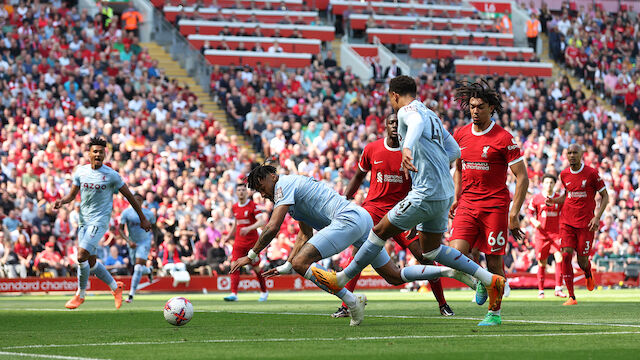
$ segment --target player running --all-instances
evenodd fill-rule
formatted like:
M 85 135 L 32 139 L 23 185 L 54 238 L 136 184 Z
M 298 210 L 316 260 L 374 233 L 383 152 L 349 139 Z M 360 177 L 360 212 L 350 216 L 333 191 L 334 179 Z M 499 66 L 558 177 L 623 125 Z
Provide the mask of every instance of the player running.
M 274 202 L 274 209 L 268 222 L 255 245 L 246 256 L 233 262 L 231 271 L 236 272 L 239 268 L 252 262 L 277 234 L 287 213 L 299 222 L 300 228 L 294 247 L 287 263 L 265 272 L 264 276 L 273 276 L 290 272 L 292 269 L 324 290 L 342 299 L 349 308 L 352 317 L 350 325 L 355 326 L 360 324 L 364 317 L 364 308 L 367 298 L 362 294 L 354 294 L 343 287 L 334 292 L 323 284 L 315 274 L 315 269 L 323 269 L 317 262 L 339 253 L 352 245 L 358 248 L 364 243 L 373 224 L 371 217 L 363 208 L 349 201 L 334 190 L 310 177 L 298 175 L 278 175 L 274 166 L 262 165 L 253 169 L 248 177 L 249 188 L 259 191 L 263 197 Z M 396 285 L 419 280 L 429 280 L 442 276 L 454 278 L 466 283 L 473 282 L 472 277 L 444 266 L 419 265 L 406 267 L 401 270 L 392 262 L 385 249 L 381 248 L 372 262 L 372 266 L 390 284 Z M 313 229 L 319 230 L 314 235 Z
M 528 207 L 529 219 L 532 225 L 536 228 L 535 241 L 535 250 L 538 263 L 538 274 L 537 272 L 539 294 L 537 298 L 544 299 L 544 293 L 545 271 L 549 255 L 553 254 L 555 261 L 555 296 L 563 298 L 567 297 L 562 291 L 562 255 L 560 251 L 559 218 L 562 204 L 558 204 L 546 205 L 546 199 L 560 197 L 554 190 L 557 179 L 553 174 L 544 174 L 542 180 L 542 192 L 536 195 L 531 199 Z
M 577 251 L 577 258 L 580 268 L 584 271 L 588 290 L 592 291 L 596 285 L 592 275 L 589 257 L 592 251 L 595 232 L 599 227 L 599 221 L 609 201 L 608 193 L 604 183 L 600 177 L 597 170 L 582 163 L 583 149 L 577 144 L 571 144 L 567 149 L 567 159 L 570 166 L 560 173 L 560 180 L 565 189 L 565 193 L 557 198 L 549 198 L 545 201 L 548 205 L 563 204 L 560 220 L 560 232 L 562 252 L 563 277 L 569 293 L 569 299 L 562 305 L 578 305 L 574 292 L 572 259 L 574 250 Z M 594 215 L 596 204 L 595 196 L 597 191 L 601 197 L 598 213 Z
M 78 289 L 74 297 L 67 302 L 65 306 L 70 309 L 75 309 L 83 303 L 90 273 L 96 276 L 108 285 L 114 295 L 116 308 L 121 308 L 123 285 L 122 281 L 117 283 L 102 263 L 96 261 L 96 255 L 99 242 L 108 229 L 110 217 L 113 207 L 113 195 L 119 191 L 129 202 L 140 218 L 140 227 L 146 231 L 151 230 L 151 225 L 144 214 L 140 206 L 118 173 L 102 163 L 105 157 L 106 140 L 98 138 L 91 138 L 88 153 L 90 164 L 79 166 L 73 174 L 73 183 L 70 193 L 62 199 L 55 201 L 54 208 L 58 209 L 64 204 L 74 201 L 79 191 L 81 195 L 81 203 L 79 212 L 78 245 Z
M 347 186 L 346 195 L 347 199 L 352 199 L 369 171 L 372 172 L 369 190 L 366 198 L 362 206 L 372 217 L 374 224 L 378 223 L 393 206 L 405 197 L 411 188 L 411 183 L 400 170 L 402 159 L 401 150 L 397 132 L 398 122 L 395 114 L 390 114 L 386 120 L 386 137 L 370 143 L 365 146 L 356 173 Z M 404 232 L 392 238 L 404 249 L 409 249 L 418 262 L 425 265 L 431 265 L 434 263 L 424 260 L 418 239 L 408 239 Z M 438 302 L 440 311 L 443 316 L 454 316 L 453 312 L 445 300 L 440 278 L 430 280 L 432 291 Z M 343 303 L 341 307 L 331 317 L 349 317 L 347 305 Z M 360 275 L 360 273 L 346 284 L 346 288 L 353 293 Z
M 439 117 L 416 98 L 416 82 L 409 76 L 398 76 L 390 81 L 389 90 L 390 101 L 397 114 L 402 142 L 402 167 L 407 178 L 411 172 L 412 188 L 405 198 L 393 207 L 371 231 L 366 241 L 347 268 L 338 273 L 329 272 L 313 267 L 314 274 L 327 288 L 337 292 L 374 260 L 388 239 L 416 226 L 424 258 L 445 265 L 476 277 L 489 288 L 490 308 L 499 308 L 504 289 L 505 280 L 503 276 L 492 274 L 479 266 L 457 250 L 441 244 L 442 235 L 447 230 L 449 209 L 453 201 L 454 185 L 449 171 L 450 163 L 460 157 L 460 149 L 451 135 L 445 130 Z
M 516 240 L 523 239 L 523 233 L 519 227 L 519 213 L 526 196 L 529 182 L 524 158 L 521 154 L 520 148 L 511 134 L 491 120 L 491 115 L 502 112 L 500 94 L 484 83 L 466 83 L 457 88 L 455 96 L 462 110 L 470 112 L 472 122 L 459 129 L 454 136 L 461 149 L 461 158 L 456 161 L 456 170 L 454 174 L 456 200 L 450 210 L 450 215 L 453 219 L 450 245 L 465 254 L 469 254 L 471 249 L 475 247 L 486 256 L 488 271 L 505 277 L 503 259 L 509 229 Z M 501 325 L 500 302 L 489 305 L 489 311 L 479 326 Z M 506 184 L 508 168 L 516 176 L 516 187 L 513 204 L 509 210 L 510 194 Z M 483 303 L 485 289 L 479 284 L 477 293 L 480 297 L 478 303 Z
M 233 237 L 234 241 L 232 255 L 232 262 L 247 255 L 249 251 L 255 244 L 258 239 L 258 234 L 257 229 L 266 225 L 266 214 L 257 208 L 255 203 L 249 198 L 247 188 L 243 178 L 241 176 L 236 183 L 236 194 L 239 201 L 231 207 L 235 218 L 233 227 L 226 239 L 226 241 Z M 263 302 L 267 300 L 268 296 L 268 292 L 264 278 L 261 274 L 259 267 L 259 258 L 252 265 L 260 286 L 261 293 L 258 301 Z M 240 276 L 239 272 L 231 272 L 231 295 L 224 297 L 224 301 L 238 301 L 238 288 Z
M 121 235 L 128 243 L 131 251 L 135 256 L 134 272 L 131 280 L 130 291 L 126 302 L 131 303 L 140 282 L 142 275 L 147 275 L 150 283 L 152 280 L 152 273 L 151 262 L 148 257 L 152 243 L 153 233 L 145 230 L 141 228 L 141 222 L 140 218 L 132 206 L 128 206 L 121 214 L 119 225 L 119 231 Z M 152 226 L 156 222 L 154 213 L 146 208 L 142 208 L 143 213 Z M 144 197 L 138 193 L 133 196 L 137 203 L 141 205 L 144 201 Z M 127 230 L 125 234 L 125 225 Z

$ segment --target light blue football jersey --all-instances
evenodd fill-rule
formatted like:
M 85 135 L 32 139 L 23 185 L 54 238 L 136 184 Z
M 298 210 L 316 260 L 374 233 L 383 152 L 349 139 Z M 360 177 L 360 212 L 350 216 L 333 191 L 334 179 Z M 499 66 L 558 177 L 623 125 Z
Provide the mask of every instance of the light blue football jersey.
M 307 176 L 295 175 L 280 175 L 278 180 L 275 185 L 274 195 L 275 207 L 282 205 L 290 205 L 288 212 L 295 219 L 305 223 L 317 230 L 325 228 L 347 208 L 356 206 L 337 193 L 336 191 L 321 183 Z
M 96 170 L 92 169 L 90 164 L 77 167 L 73 176 L 73 184 L 80 188 L 81 202 L 79 216 L 79 226 L 94 225 L 108 227 L 113 207 L 113 196 L 124 185 L 124 181 L 116 171 L 105 165 Z
M 454 196 L 454 185 L 450 170 L 450 162 L 457 151 L 459 158 L 459 148 L 452 135 L 445 129 L 439 117 L 418 100 L 414 100 L 409 104 L 401 108 L 397 113 L 398 123 L 398 131 L 401 138 L 401 146 L 406 138 L 408 126 L 405 120 L 413 113 L 418 113 L 422 120 L 422 131 L 417 141 L 412 148 L 413 163 L 418 172 L 409 172 L 412 180 L 412 191 L 420 194 L 429 200 L 444 200 Z
M 130 206 L 122 212 L 120 219 L 120 224 L 126 224 L 129 234 L 129 238 L 133 241 L 137 243 L 145 242 L 151 240 L 152 236 L 152 232 L 150 231 L 148 232 L 141 228 L 140 223 L 140 219 L 134 208 Z M 155 216 L 152 211 L 146 208 L 142 208 L 142 212 L 150 223 L 153 224 L 156 222 Z

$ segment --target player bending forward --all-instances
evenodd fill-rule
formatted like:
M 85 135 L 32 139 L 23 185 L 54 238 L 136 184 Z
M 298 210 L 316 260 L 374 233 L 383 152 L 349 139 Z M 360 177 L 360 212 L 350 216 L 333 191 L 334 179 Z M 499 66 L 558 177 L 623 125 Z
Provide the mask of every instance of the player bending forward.
M 350 309 L 352 326 L 359 325 L 364 317 L 365 296 L 361 294 L 356 295 L 343 287 L 334 292 L 321 283 L 313 271 L 322 267 L 315 262 L 339 253 L 352 245 L 358 248 L 364 243 L 373 223 L 370 215 L 362 208 L 352 203 L 327 186 L 309 177 L 297 175 L 278 175 L 274 166 L 262 165 L 253 169 L 248 177 L 249 188 L 259 191 L 263 197 L 274 202 L 274 209 L 270 219 L 253 248 L 249 251 L 248 255 L 233 262 L 231 271 L 236 272 L 239 268 L 252 262 L 277 234 L 287 213 L 299 222 L 301 230 L 298 234 L 288 262 L 278 267 L 265 272 L 265 276 L 273 276 L 285 273 L 289 273 L 292 269 L 324 290 L 342 299 Z M 380 249 L 372 262 L 374 268 L 388 282 L 395 285 L 418 280 L 429 280 L 442 276 L 455 278 L 466 283 L 473 283 L 473 279 L 467 275 L 442 266 L 419 265 L 407 267 L 401 270 L 392 262 L 385 249 Z M 313 235 L 313 229 L 319 230 Z
M 535 239 L 535 250 L 538 263 L 538 271 L 537 276 L 539 293 L 538 298 L 543 299 L 544 295 L 545 270 L 549 255 L 553 254 L 555 262 L 555 296 L 563 298 L 567 297 L 562 291 L 562 255 L 560 251 L 559 218 L 562 204 L 555 204 L 547 205 L 545 200 L 560 197 L 554 190 L 557 179 L 554 175 L 549 174 L 545 174 L 542 179 L 542 192 L 534 196 L 530 201 L 528 208 L 529 218 L 532 225 L 536 228 Z
M 369 171 L 372 172 L 369 190 L 366 198 L 362 206 L 372 217 L 375 226 L 393 206 L 405 197 L 411 188 L 411 183 L 400 170 L 402 159 L 401 150 L 397 132 L 398 122 L 395 114 L 390 114 L 386 120 L 386 137 L 368 144 L 364 148 L 356 173 L 347 186 L 346 195 L 347 199 L 352 199 Z M 432 265 L 433 263 L 423 258 L 419 241 L 407 238 L 403 232 L 392 238 L 404 249 L 409 249 L 418 262 L 425 265 Z M 440 312 L 443 316 L 454 316 L 453 312 L 445 300 L 440 278 L 429 281 L 434 295 L 438 301 Z M 348 310 L 344 303 L 331 317 L 349 317 Z M 353 292 L 357 284 L 360 273 L 346 284 L 346 288 Z
M 523 239 L 523 234 L 519 227 L 519 213 L 525 198 L 529 183 L 524 159 L 519 147 L 511 134 L 491 120 L 491 115 L 502 112 L 500 95 L 485 83 L 464 83 L 457 88 L 455 97 L 463 111 L 469 111 L 472 122 L 459 129 L 454 136 L 461 149 L 461 158 L 456 161 L 456 170 L 454 177 L 456 199 L 450 211 L 453 218 L 450 245 L 467 255 L 474 248 L 485 254 L 488 270 L 504 277 L 503 257 L 509 230 L 517 240 Z M 489 306 L 489 310 L 480 326 L 501 325 L 501 303 L 496 303 Z M 516 176 L 516 188 L 512 206 L 509 209 L 510 193 L 506 184 L 508 168 Z M 482 304 L 486 298 L 484 286 L 479 284 L 477 303 Z
M 249 251 L 255 244 L 258 239 L 258 234 L 257 229 L 266 224 L 266 214 L 257 208 L 255 203 L 249 198 L 247 188 L 243 178 L 239 178 L 236 185 L 236 194 L 239 201 L 231 207 L 235 220 L 233 227 L 226 239 L 228 241 L 233 235 L 234 241 L 232 255 L 232 262 L 247 255 Z M 252 265 L 261 289 L 261 293 L 258 301 L 262 302 L 266 301 L 268 297 L 268 293 L 265 281 L 260 272 L 259 266 L 259 258 Z M 231 275 L 231 295 L 224 297 L 224 301 L 237 301 L 240 272 L 233 272 Z
M 592 291 L 596 285 L 592 275 L 589 257 L 592 252 L 595 232 L 599 227 L 600 219 L 608 203 L 608 194 L 604 182 L 600 177 L 597 170 L 582 163 L 583 150 L 578 144 L 571 144 L 567 150 L 567 158 L 570 166 L 560 173 L 560 180 L 565 189 L 565 193 L 560 198 L 549 198 L 545 201 L 548 205 L 563 204 L 560 219 L 560 232 L 562 251 L 563 276 L 570 298 L 562 305 L 577 305 L 574 289 L 573 280 L 574 276 L 572 264 L 573 251 L 577 251 L 577 258 L 580 268 L 584 271 L 588 290 Z M 596 192 L 601 195 L 600 205 L 596 216 L 594 212 L 596 204 L 595 198 Z
M 152 273 L 151 262 L 148 258 L 154 233 L 142 230 L 140 218 L 132 206 L 130 206 L 122 212 L 119 225 L 119 231 L 121 235 L 127 242 L 131 250 L 135 255 L 135 261 L 134 272 L 131 281 L 129 295 L 126 302 L 131 303 L 140 282 L 142 275 L 147 275 L 150 283 L 152 280 Z M 152 226 L 156 222 L 154 213 L 146 208 L 142 208 L 143 213 Z M 134 197 L 137 203 L 141 205 L 145 198 L 139 194 L 135 194 Z M 126 225 L 128 235 L 124 234 Z
M 314 275 L 328 288 L 337 292 L 374 260 L 385 244 L 385 240 L 415 227 L 418 231 L 423 258 L 454 268 L 479 279 L 489 289 L 490 307 L 499 307 L 504 290 L 505 277 L 491 274 L 455 249 L 441 244 L 442 235 L 448 228 L 448 213 L 453 201 L 454 185 L 449 171 L 450 163 L 460 157 L 460 149 L 451 135 L 445 130 L 439 117 L 416 98 L 416 84 L 412 77 L 398 76 L 390 81 L 388 96 L 392 105 L 397 114 L 402 142 L 402 164 L 406 178 L 411 172 L 412 188 L 405 198 L 393 207 L 371 231 L 366 241 L 347 268 L 339 273 L 328 272 L 317 268 L 313 269 Z
M 54 202 L 54 208 L 58 209 L 63 205 L 75 200 L 77 193 L 81 192 L 81 203 L 79 212 L 78 245 L 78 252 L 77 256 L 78 264 L 78 289 L 75 296 L 67 302 L 65 306 L 70 309 L 75 309 L 83 303 L 90 272 L 108 285 L 114 295 L 116 308 L 120 308 L 122 300 L 123 283 L 115 280 L 101 262 L 96 262 L 96 255 L 99 242 L 108 229 L 109 222 L 113 207 L 113 195 L 118 192 L 122 193 L 137 213 L 140 219 L 140 227 L 146 231 L 151 230 L 151 225 L 145 216 L 140 206 L 118 173 L 103 163 L 105 156 L 106 141 L 99 138 L 91 138 L 88 153 L 90 164 L 79 166 L 73 174 L 73 183 L 70 193 L 62 199 Z

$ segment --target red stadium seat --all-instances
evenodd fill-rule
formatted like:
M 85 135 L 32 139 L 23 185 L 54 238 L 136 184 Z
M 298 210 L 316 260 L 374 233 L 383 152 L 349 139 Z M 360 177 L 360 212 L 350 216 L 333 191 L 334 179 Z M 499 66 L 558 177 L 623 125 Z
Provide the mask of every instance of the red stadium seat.
M 232 32 L 240 28 L 244 28 L 251 35 L 256 27 L 260 26 L 262 33 L 266 36 L 273 36 L 276 28 L 280 30 L 280 36 L 287 37 L 291 35 L 295 29 L 299 30 L 303 37 L 309 39 L 318 39 L 324 41 L 331 41 L 335 38 L 334 27 L 330 26 L 294 25 L 270 24 L 246 23 L 217 22 L 215 21 L 195 20 L 180 20 L 179 26 L 181 34 L 186 36 L 191 34 L 214 35 L 218 35 L 221 30 L 226 26 L 230 28 Z
M 236 49 L 239 43 L 243 42 L 245 47 L 249 49 L 254 47 L 257 42 L 266 51 L 276 40 L 285 52 L 317 54 L 321 49 L 321 41 L 316 39 L 295 39 L 283 38 L 261 37 L 246 37 L 193 34 L 188 36 L 188 40 L 195 48 L 200 49 L 204 44 L 208 40 L 212 49 L 214 49 L 224 41 L 232 49 Z
M 503 76 L 516 76 L 520 75 L 534 77 L 552 77 L 553 64 L 549 63 L 511 62 L 513 61 L 486 61 L 464 60 L 455 60 L 454 65 L 455 63 L 456 74 L 473 75 L 490 75 L 499 74 Z
M 508 46 L 513 46 L 514 41 L 512 34 L 493 33 L 474 33 L 459 31 L 418 30 L 375 29 L 366 29 L 369 42 L 373 42 L 375 36 L 384 44 L 402 44 L 421 43 L 426 40 L 431 41 L 439 39 L 441 43 L 446 43 L 452 39 L 453 35 L 456 35 L 460 41 L 469 37 L 469 35 L 473 34 L 475 44 L 481 44 L 487 36 L 491 45 Z
M 516 58 L 520 52 L 525 60 L 529 60 L 533 55 L 533 50 L 528 47 L 509 47 L 487 46 L 459 45 L 424 44 L 423 44 L 411 44 L 410 49 L 411 57 L 416 58 L 430 58 L 432 59 L 450 56 L 452 51 L 455 51 L 457 56 L 462 57 L 469 55 L 480 56 L 485 53 L 488 58 L 495 59 L 503 50 L 508 58 Z
M 212 50 L 207 50 L 204 54 L 207 59 L 210 63 L 225 66 L 239 66 L 248 65 L 254 67 L 258 63 L 267 64 L 265 65 L 277 67 L 283 64 L 290 68 L 299 68 L 311 65 L 311 54 L 283 53 L 271 53 L 246 51 Z

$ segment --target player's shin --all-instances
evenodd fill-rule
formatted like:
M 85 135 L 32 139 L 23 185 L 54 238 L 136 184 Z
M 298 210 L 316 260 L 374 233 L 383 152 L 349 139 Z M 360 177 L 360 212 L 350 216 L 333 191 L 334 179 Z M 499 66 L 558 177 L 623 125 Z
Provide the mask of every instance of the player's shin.
M 441 267 L 430 265 L 415 265 L 406 267 L 401 270 L 401 277 L 404 282 L 410 282 L 422 280 L 433 280 L 445 275 L 442 274 L 447 270 L 452 270 L 445 267 Z
M 340 298 L 348 307 L 353 307 L 356 303 L 356 299 L 353 293 L 345 288 L 343 288 L 339 291 L 335 293 L 325 286 L 319 282 L 313 274 L 312 270 L 313 266 L 326 271 L 323 267 L 317 264 L 312 264 L 306 271 L 303 276 L 305 278 L 311 281 L 315 284 L 321 289 L 331 294 L 333 294 Z
M 486 286 L 490 286 L 492 281 L 493 274 L 484 269 L 467 257 L 465 256 L 458 250 L 448 246 L 440 245 L 439 247 L 429 252 L 423 253 L 423 257 L 429 260 L 434 260 L 441 264 L 463 272 L 477 278 Z
M 130 296 L 134 296 L 137 288 L 140 282 L 142 275 L 142 268 L 145 266 L 138 264 L 137 263 L 134 267 L 134 272 L 131 281 L 130 291 L 129 294 Z
M 539 291 L 544 291 L 545 273 L 545 267 L 539 264 L 537 273 L 538 287 Z
M 117 283 L 109 272 L 101 262 L 97 262 L 91 269 L 91 273 L 93 274 L 109 286 L 112 291 L 115 291 L 117 288 Z
M 562 266 L 561 262 L 556 262 L 555 267 L 555 290 L 561 290 L 563 282 L 562 281 Z
M 572 257 L 573 253 L 563 252 L 562 257 L 563 257 L 562 261 L 563 269 L 563 278 L 570 296 L 571 298 L 575 299 L 574 286 L 573 282 L 574 278 L 572 263 Z
M 88 261 L 83 261 L 78 264 L 78 288 L 76 293 L 79 297 L 84 298 L 86 290 L 88 284 L 88 280 L 90 273 L 90 266 Z
M 368 238 L 356 253 L 352 262 L 342 271 L 337 274 L 337 279 L 339 286 L 345 286 L 347 282 L 353 278 L 358 274 L 378 256 L 386 241 L 380 238 L 371 230 Z

